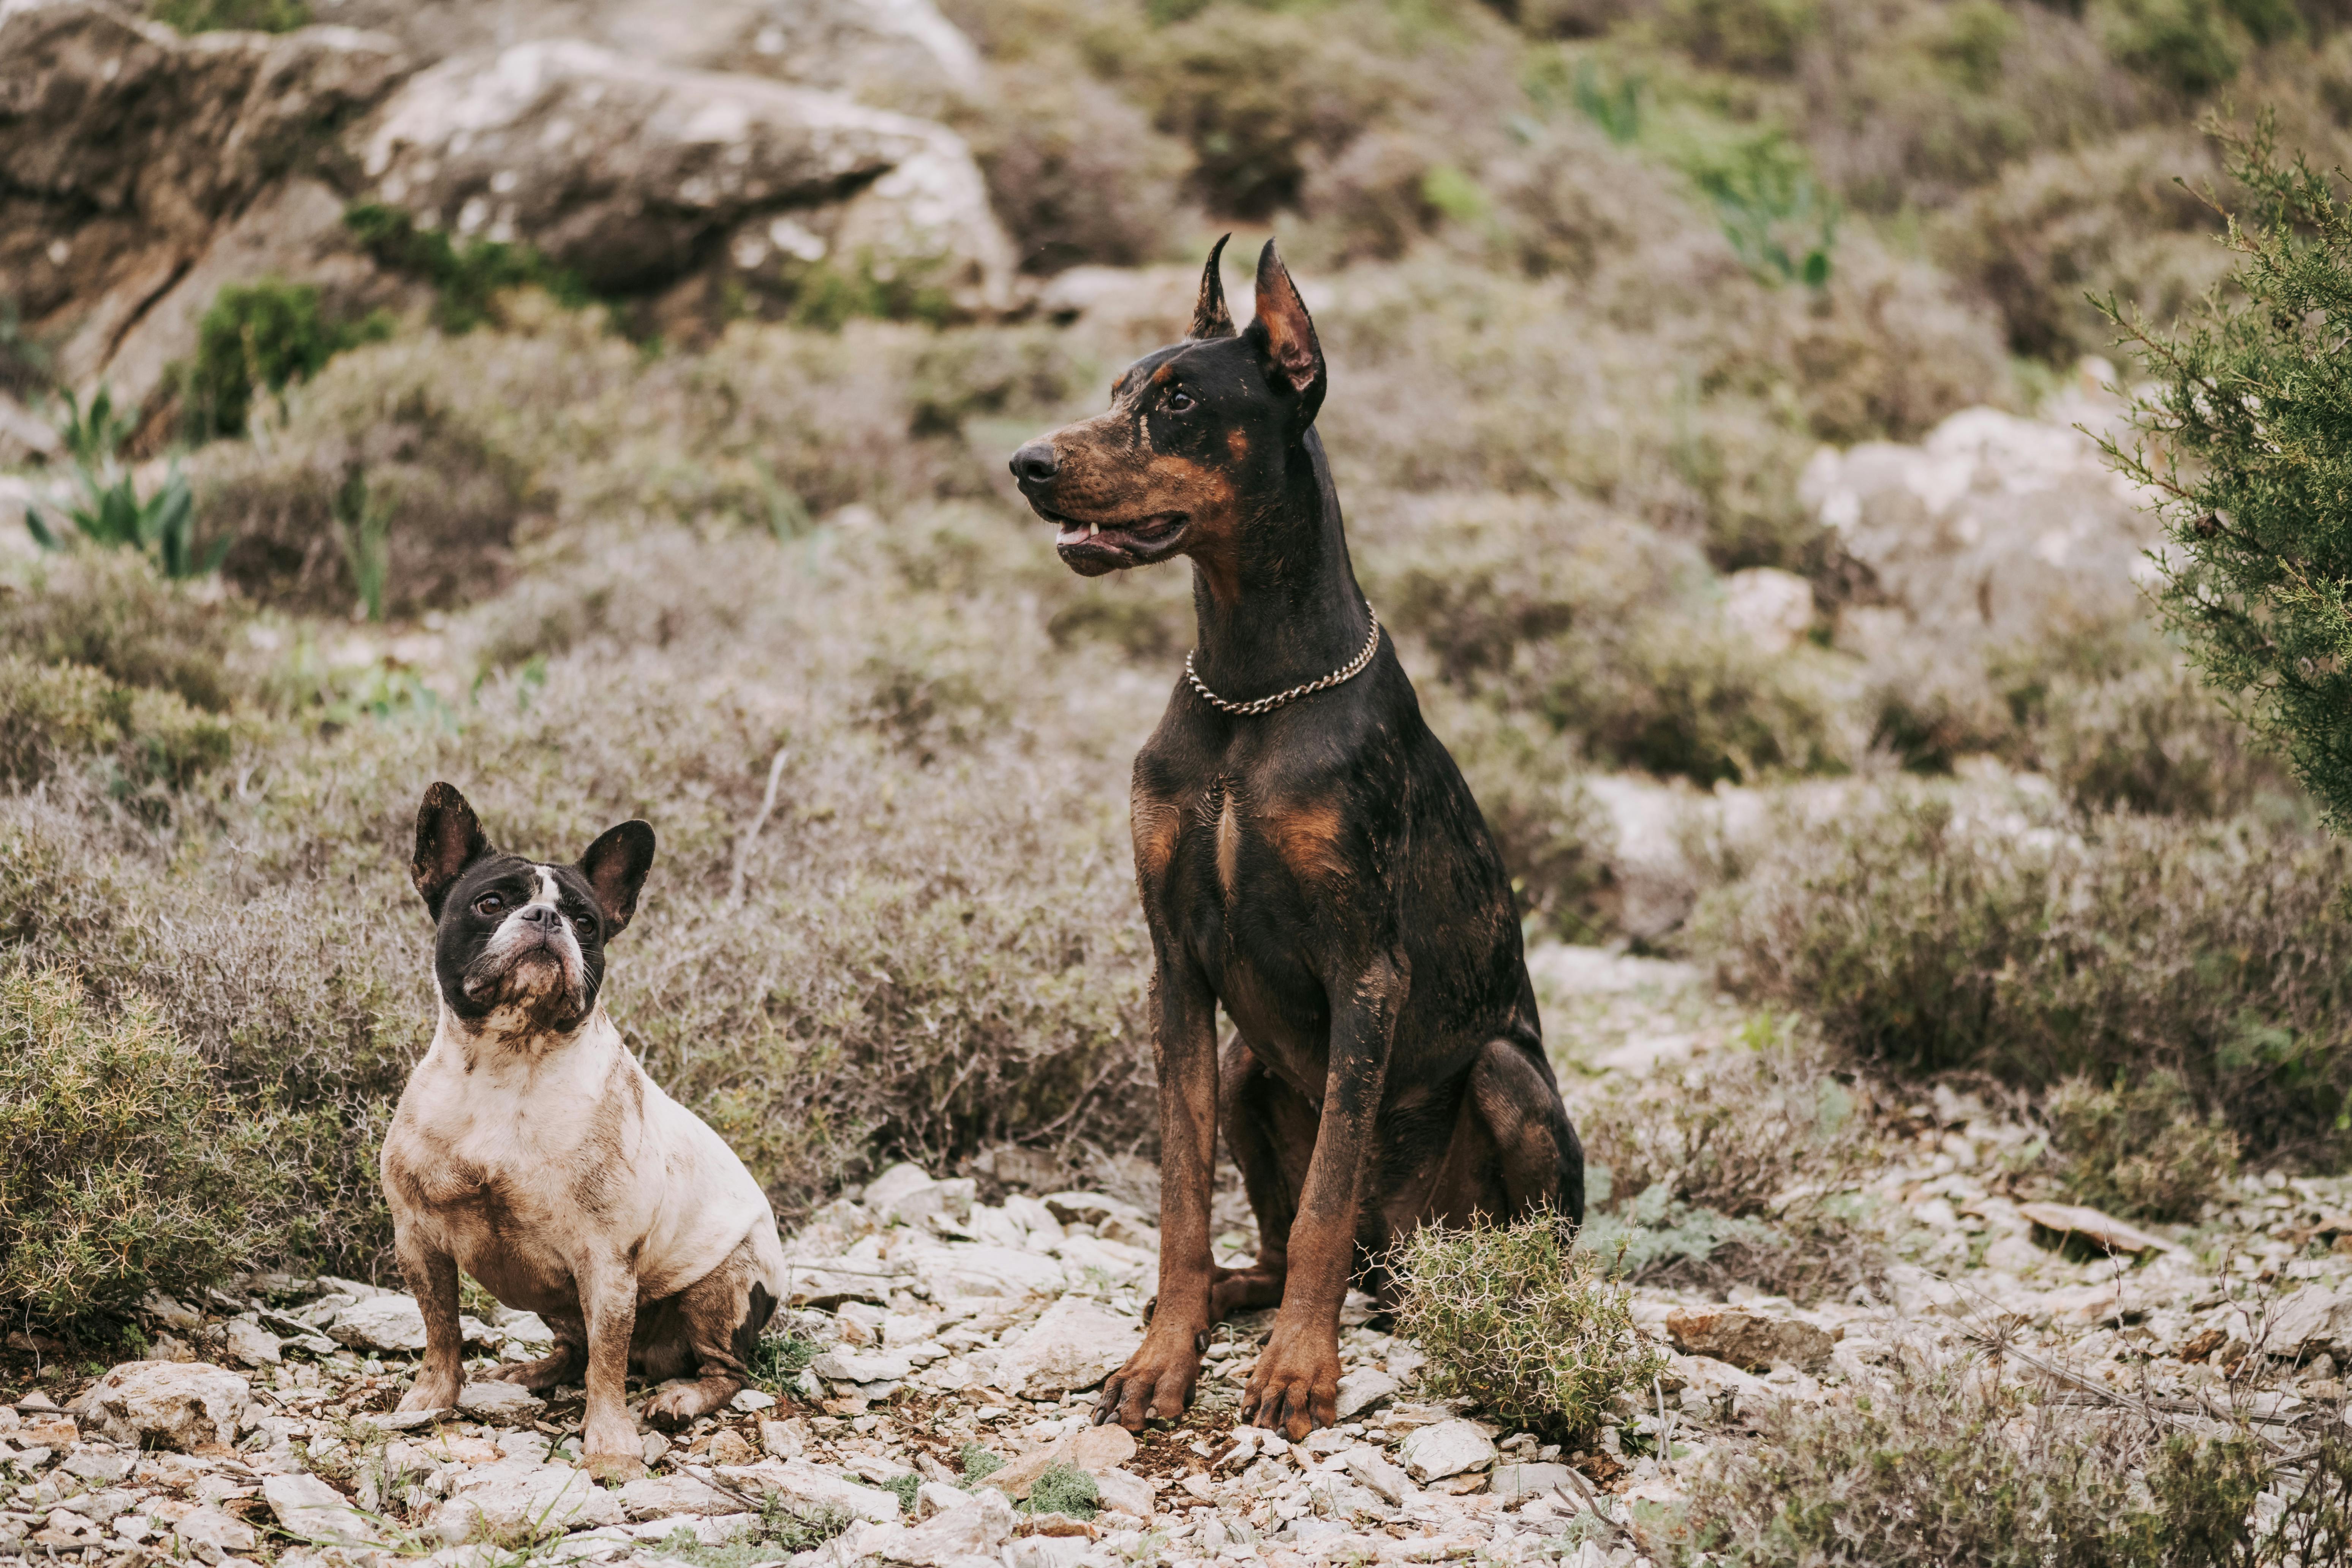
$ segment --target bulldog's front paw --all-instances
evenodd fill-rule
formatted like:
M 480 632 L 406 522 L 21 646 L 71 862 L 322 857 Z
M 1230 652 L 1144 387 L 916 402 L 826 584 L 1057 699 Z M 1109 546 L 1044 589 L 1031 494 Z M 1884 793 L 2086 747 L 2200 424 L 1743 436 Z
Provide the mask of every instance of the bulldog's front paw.
M 459 1373 L 422 1372 L 411 1389 L 400 1401 L 396 1410 L 402 1413 L 450 1409 L 457 1405 L 462 1379 Z
M 626 1419 L 607 1425 L 591 1425 L 583 1434 L 583 1462 L 592 1477 L 598 1481 L 621 1483 L 647 1474 L 643 1456 L 643 1440 Z

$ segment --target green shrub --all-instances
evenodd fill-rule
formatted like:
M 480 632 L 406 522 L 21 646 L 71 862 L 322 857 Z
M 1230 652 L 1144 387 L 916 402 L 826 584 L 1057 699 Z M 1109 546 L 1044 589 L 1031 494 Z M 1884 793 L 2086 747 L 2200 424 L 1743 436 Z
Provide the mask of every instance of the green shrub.
M 138 1004 L 111 1017 L 91 1003 L 68 971 L 8 964 L 0 967 L 0 1312 L 52 1325 L 128 1306 L 149 1289 L 192 1290 L 236 1267 L 266 1242 L 266 1194 L 255 1191 L 250 1149 L 264 1131 L 239 1118 L 205 1073 L 196 1052 L 161 1024 L 152 1005 Z
M 2340 348 L 2326 326 L 2352 273 L 2352 209 L 2338 202 L 2329 178 L 2301 161 L 2282 168 L 2267 117 L 2249 136 L 2221 130 L 2233 176 L 2250 195 L 2248 221 L 2231 220 L 2230 245 L 2241 258 L 2231 293 L 2218 292 L 2173 330 L 2134 318 L 2124 328 L 2151 370 L 2153 389 L 2133 399 L 2134 444 L 2106 448 L 2123 473 L 2154 489 L 2172 542 L 2159 603 L 2196 661 L 2221 691 L 2242 694 L 2245 711 L 2279 746 L 2339 828 L 2352 825 L 2352 664 L 2346 660 L 2347 613 L 2332 587 L 2352 558 L 2344 477 L 2352 399 L 2335 374 Z
M 1134 89 L 1153 110 L 1160 128 L 1191 144 L 1195 189 L 1213 213 L 1254 222 L 1297 204 L 1311 158 L 1330 153 L 1417 95 L 1414 80 L 1396 56 L 1367 47 L 1367 38 L 1391 31 L 1384 9 L 1360 3 L 1317 15 L 1216 4 L 1154 36 L 1130 70 Z
M 897 1497 L 900 1503 L 903 1514 L 909 1519 L 914 1517 L 917 1496 L 921 1485 L 921 1477 L 911 1471 L 884 1483 L 881 1489 Z
M 2107 48 L 2117 59 L 2174 90 L 2189 96 L 2202 96 L 2228 83 L 2238 72 L 2242 62 L 2225 6 L 2218 0 L 2099 0 L 2099 19 Z
M 1775 1404 L 1760 1415 L 1757 1440 L 1737 1451 L 1720 1450 L 1694 1479 L 1672 1561 L 1752 1568 L 1916 1568 L 1964 1563 L 1974 1568 L 2158 1568 L 2163 1564 L 2284 1563 L 2277 1537 L 2257 1545 L 2249 1515 L 2268 1478 L 2262 1446 L 2247 1436 L 2164 1437 L 2150 1424 L 2116 1421 L 2087 1410 L 2029 1406 L 2025 1391 L 1998 1384 L 1973 1367 L 1922 1373 L 1906 1357 L 1878 1388 L 1845 1405 Z M 2342 1480 L 2329 1478 L 2297 1512 L 2306 1526 L 2342 1491 Z M 2325 1477 L 2341 1459 L 2315 1467 Z
M 1045 274 L 1083 263 L 1130 266 L 1161 259 L 1175 243 L 1181 209 L 1179 188 L 1191 163 L 1183 145 L 1156 130 L 1142 108 L 1092 75 L 1072 53 L 1057 51 L 997 66 L 990 106 L 964 129 L 988 181 L 992 203 L 1027 271 Z
M 334 354 L 362 343 L 389 337 L 392 322 L 381 311 L 356 321 L 334 320 L 323 308 L 317 287 L 265 278 L 253 283 L 225 285 L 199 321 L 195 358 L 183 377 L 182 391 L 192 431 L 200 439 L 244 433 L 257 392 L 282 395 L 289 384 L 314 376 Z
M 1738 885 L 1704 902 L 1690 932 L 1694 948 L 1720 953 L 1725 981 L 1751 996 L 1817 1015 L 1829 1041 L 1910 1073 L 1979 1068 L 2037 1088 L 2082 1073 L 2100 1081 L 2169 1068 L 2259 1156 L 2330 1162 L 2352 1151 L 2352 924 L 2343 906 L 2348 852 L 2302 829 L 2245 818 L 2221 825 L 2117 814 L 2031 829 L 1969 821 L 1933 794 L 1853 801 L 1828 844 L 1808 837 L 1778 849 Z
M 959 1458 L 960 1475 L 968 1483 L 979 1483 L 1004 1468 L 1005 1461 L 992 1451 L 975 1443 L 964 1445 Z
M 1664 35 L 1703 62 L 1733 70 L 1763 74 L 1782 74 L 1795 69 L 1800 47 L 1819 23 L 1815 0 L 1669 0 L 1664 8 Z
M 40 558 L 31 564 L 21 585 L 0 582 L 0 654 L 16 654 L 36 663 L 85 665 L 121 685 L 172 691 L 194 707 L 216 711 L 229 708 L 244 681 L 235 666 L 232 636 L 240 619 L 234 607 L 161 576 L 144 556 L 135 552 L 78 551 Z
M 165 577 L 177 579 L 206 576 L 218 568 L 225 549 L 219 544 L 200 552 L 195 544 L 194 494 L 174 462 L 163 485 L 142 499 L 132 476 L 110 466 L 101 470 L 80 466 L 77 478 L 83 495 L 65 514 L 74 526 L 73 535 L 63 534 L 39 509 L 28 506 L 24 513 L 27 528 L 42 550 L 61 552 L 75 539 L 100 548 L 134 550 L 145 555 Z
M 1100 1491 L 1092 1476 L 1083 1469 L 1065 1464 L 1049 1467 L 1032 1485 L 1028 1498 L 1024 1500 L 1022 1510 L 1032 1513 L 1058 1513 L 1079 1519 L 1089 1519 L 1098 1510 Z
M 567 309 L 582 309 L 594 302 L 594 297 L 578 273 L 554 265 L 528 245 L 488 240 L 470 240 L 460 249 L 443 230 L 419 228 L 410 215 L 394 207 L 373 203 L 356 205 L 344 213 L 344 223 L 362 249 L 382 266 L 427 284 L 436 291 L 435 323 L 446 332 L 464 333 L 493 320 L 499 295 L 528 287 L 541 289 Z
M 2228 1127 L 2203 1115 L 2180 1076 L 2159 1068 L 2135 1080 L 2121 1075 L 2105 1089 L 2085 1078 L 2070 1079 L 2053 1090 L 2045 1105 L 2052 1148 L 2069 1194 L 2079 1201 L 2121 1215 L 2164 1221 L 2194 1221 L 2204 1205 L 2221 1196 L 2235 1180 L 2240 1140 Z
M 152 784 L 178 789 L 228 761 L 238 731 L 231 721 L 191 708 L 176 693 L 116 685 L 99 671 L 78 665 L 43 665 L 16 655 L 0 655 L 0 779 L 22 785 L 40 779 L 58 766 L 91 755 L 110 760 L 120 781 L 131 789 Z
M 152 0 L 147 13 L 154 19 L 187 35 L 217 30 L 256 30 L 273 33 L 288 32 L 309 25 L 314 18 L 308 0 Z
M 1621 1391 L 1644 1392 L 1664 1366 L 1663 1354 L 1633 1325 L 1627 1292 L 1605 1282 L 1601 1263 L 1574 1245 L 1570 1229 L 1555 1215 L 1537 1214 L 1507 1226 L 1477 1217 L 1467 1229 L 1422 1228 L 1402 1243 L 1390 1263 L 1398 1290 L 1397 1331 L 1413 1340 L 1430 1358 L 1422 1383 L 1432 1396 L 1469 1398 L 1503 1423 L 1570 1439 L 1589 1436 L 1608 1418 L 1611 1402 Z

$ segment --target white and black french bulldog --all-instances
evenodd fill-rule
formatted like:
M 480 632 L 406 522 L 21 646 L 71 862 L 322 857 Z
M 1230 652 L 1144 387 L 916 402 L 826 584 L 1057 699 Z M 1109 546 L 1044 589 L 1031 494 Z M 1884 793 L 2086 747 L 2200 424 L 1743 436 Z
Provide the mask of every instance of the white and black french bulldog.
M 772 1212 L 760 1186 L 722 1139 L 648 1079 L 600 1005 L 605 943 L 628 925 L 655 854 L 655 834 L 645 821 L 626 821 L 598 837 L 575 865 L 546 864 L 494 850 L 461 794 L 436 782 L 419 807 L 412 879 L 438 926 L 433 958 L 440 1016 L 432 1046 L 410 1077 L 383 1150 L 382 1182 L 395 1222 L 397 1256 L 425 1317 L 427 1351 L 403 1411 L 454 1406 L 463 1381 L 457 1273 L 461 1268 L 506 1305 L 539 1313 L 555 1331 L 554 1353 L 492 1374 L 538 1391 L 586 1375 L 583 1458 L 599 1478 L 641 1474 L 642 1442 L 625 1404 L 625 1374 L 634 1369 L 649 1381 L 696 1375 L 646 1402 L 647 1420 L 674 1426 L 726 1404 L 745 1383 L 750 1351 L 782 1294 L 785 1270 Z

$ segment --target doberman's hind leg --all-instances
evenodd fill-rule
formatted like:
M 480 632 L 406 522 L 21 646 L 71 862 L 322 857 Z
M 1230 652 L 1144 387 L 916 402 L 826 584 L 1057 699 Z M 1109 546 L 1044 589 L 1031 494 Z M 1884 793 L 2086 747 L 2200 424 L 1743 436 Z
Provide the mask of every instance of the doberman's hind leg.
M 698 1373 L 694 1382 L 656 1394 L 646 1403 L 645 1416 L 653 1425 L 675 1429 L 725 1405 L 749 1382 L 751 1351 L 777 1306 L 751 1240 L 747 1237 L 715 1269 L 676 1297 L 676 1346 Z M 656 1359 L 658 1349 L 648 1346 L 648 1366 Z
M 1259 1256 L 1254 1266 L 1241 1269 L 1217 1268 L 1213 1277 L 1210 1321 L 1214 1323 L 1234 1312 L 1279 1305 L 1286 1278 L 1289 1236 L 1314 1145 L 1318 1119 L 1313 1106 L 1263 1068 L 1236 1033 L 1224 1043 L 1220 1067 L 1220 1120 L 1228 1152 L 1240 1169 L 1259 1231 Z
M 1549 1073 L 1528 1051 L 1507 1039 L 1490 1040 L 1474 1064 L 1443 1174 L 1434 1186 L 1423 1219 L 1453 1226 L 1466 1225 L 1475 1217 L 1514 1220 L 1538 1208 L 1547 1208 L 1580 1226 L 1584 1215 L 1583 1150 Z

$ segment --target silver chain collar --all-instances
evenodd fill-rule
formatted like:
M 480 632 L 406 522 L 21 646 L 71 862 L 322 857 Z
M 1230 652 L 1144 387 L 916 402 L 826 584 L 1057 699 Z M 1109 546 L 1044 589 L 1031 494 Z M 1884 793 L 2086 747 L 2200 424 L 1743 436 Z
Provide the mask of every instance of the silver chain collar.
M 1244 702 L 1234 702 L 1211 691 L 1193 668 L 1194 652 L 1188 652 L 1183 668 L 1187 680 L 1201 698 L 1225 713 L 1239 716 L 1255 716 L 1349 680 L 1368 667 L 1379 646 L 1381 630 L 1376 613 L 1366 605 L 1370 626 L 1368 639 L 1361 651 L 1350 663 L 1315 680 L 1277 694 Z

